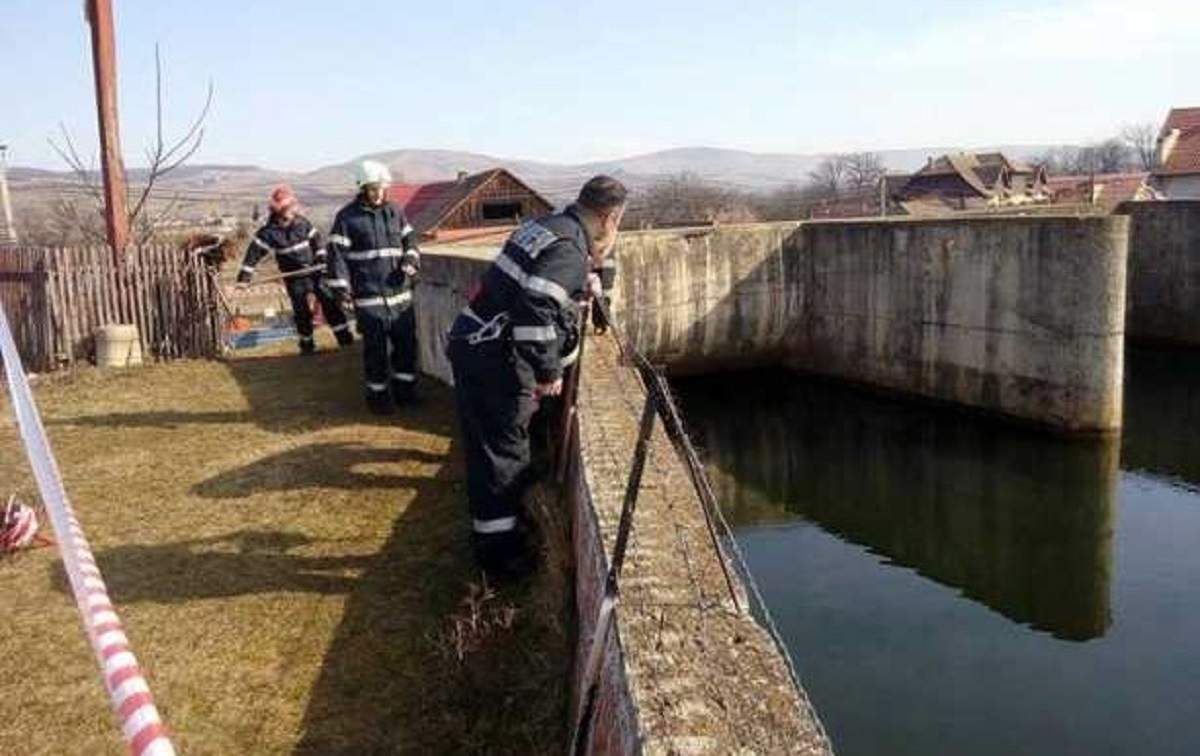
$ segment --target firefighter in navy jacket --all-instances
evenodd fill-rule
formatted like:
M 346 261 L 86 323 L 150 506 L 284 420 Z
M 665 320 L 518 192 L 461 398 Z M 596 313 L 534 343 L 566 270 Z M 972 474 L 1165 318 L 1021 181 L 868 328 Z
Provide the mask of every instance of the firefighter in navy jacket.
M 329 284 L 352 298 L 364 347 L 365 390 L 368 407 L 376 414 L 389 414 L 393 409 L 393 402 L 402 404 L 413 400 L 416 376 L 416 342 L 412 286 L 421 261 L 415 232 L 400 208 L 387 200 L 387 190 L 392 178 L 386 166 L 375 161 L 364 161 L 357 170 L 358 196 L 337 213 L 330 236 Z
M 280 272 L 286 274 L 325 263 L 326 253 L 320 235 L 307 219 L 298 213 L 298 200 L 288 186 L 279 186 L 272 192 L 269 203 L 270 215 L 266 223 L 255 232 L 246 251 L 237 280 L 238 284 L 244 286 L 252 280 L 257 264 L 268 254 L 274 254 Z M 285 285 L 291 304 L 301 352 L 312 355 L 315 348 L 313 337 L 313 315 L 307 298 L 311 292 L 319 302 L 326 321 L 333 331 L 340 345 L 347 346 L 353 343 L 353 336 L 345 314 L 337 298 L 323 282 L 321 272 L 285 278 Z
M 561 393 L 563 369 L 577 357 L 581 327 L 579 301 L 586 295 L 589 273 L 615 239 L 626 199 L 626 189 L 614 179 L 600 176 L 586 182 L 576 203 L 561 213 L 525 222 L 513 233 L 480 282 L 480 286 L 451 328 L 448 346 L 467 463 L 467 489 L 476 558 L 484 570 L 500 576 L 525 571 L 531 560 L 517 520 L 523 486 L 528 482 L 530 463 L 529 424 L 540 398 Z

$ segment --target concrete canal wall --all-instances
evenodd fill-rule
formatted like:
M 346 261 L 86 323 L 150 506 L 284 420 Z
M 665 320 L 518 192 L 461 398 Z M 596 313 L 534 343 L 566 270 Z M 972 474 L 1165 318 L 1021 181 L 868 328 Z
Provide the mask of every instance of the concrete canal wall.
M 751 616 L 733 612 L 726 594 L 717 554 L 710 545 L 700 505 L 688 483 L 687 475 L 659 424 L 652 439 L 614 629 L 604 640 L 595 719 L 588 744 L 590 754 L 747 753 L 825 754 L 830 748 L 804 696 L 790 684 L 785 661 Z M 591 643 L 618 520 L 643 394 L 635 374 L 618 360 L 610 337 L 591 339 L 585 351 L 580 398 L 579 436 L 566 487 L 572 518 L 575 567 L 577 633 L 575 697 L 582 692 L 584 662 Z M 444 334 L 495 250 L 427 251 L 416 296 L 420 367 L 425 373 L 448 382 L 451 374 L 444 353 Z
M 889 391 L 986 411 L 1072 433 L 1110 432 L 1120 428 L 1126 279 L 1129 220 L 1123 217 L 1010 217 L 917 221 L 896 220 L 746 225 L 694 231 L 653 231 L 622 235 L 618 251 L 620 270 L 616 300 L 617 316 L 638 347 L 676 372 L 703 372 L 752 364 L 771 363 Z
M 1192 347 L 1200 347 L 1200 201 L 1174 201 L 1131 203 L 1122 210 L 1130 216 L 1129 283 L 1127 328 L 1130 341 Z

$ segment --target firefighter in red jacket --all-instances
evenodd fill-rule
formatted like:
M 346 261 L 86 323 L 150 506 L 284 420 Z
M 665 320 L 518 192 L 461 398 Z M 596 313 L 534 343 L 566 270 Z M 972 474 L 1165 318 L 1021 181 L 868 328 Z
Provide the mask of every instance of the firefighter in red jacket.
M 269 205 L 270 215 L 266 223 L 255 232 L 246 251 L 237 281 L 242 288 L 251 281 L 257 265 L 266 255 L 274 254 L 280 273 L 287 274 L 325 264 L 326 251 L 319 233 L 305 217 L 299 214 L 297 198 L 288 186 L 279 186 L 272 192 Z M 301 353 L 312 354 L 315 350 L 313 335 L 313 314 L 307 298 L 310 293 L 316 296 L 326 320 L 341 346 L 349 346 L 354 340 L 345 314 L 337 298 L 323 280 L 323 270 L 285 278 L 285 286 L 290 300 Z

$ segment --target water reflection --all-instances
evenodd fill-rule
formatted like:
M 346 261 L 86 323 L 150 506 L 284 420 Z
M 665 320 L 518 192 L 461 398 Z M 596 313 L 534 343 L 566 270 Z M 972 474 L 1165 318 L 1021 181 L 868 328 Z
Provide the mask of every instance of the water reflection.
M 1064 639 L 1082 641 L 1102 636 L 1110 624 L 1110 590 L 1113 556 L 1113 523 L 1119 466 L 1116 441 L 1076 442 L 869 396 L 851 390 L 775 372 L 693 379 L 680 385 L 693 435 L 704 450 L 720 497 L 736 524 L 749 525 L 803 518 L 935 581 L 950 586 L 1007 617 Z
M 1126 357 L 1125 411 L 1122 465 L 1126 470 L 1145 472 L 1194 487 L 1200 487 L 1200 401 L 1200 358 L 1193 352 L 1142 350 L 1131 350 Z

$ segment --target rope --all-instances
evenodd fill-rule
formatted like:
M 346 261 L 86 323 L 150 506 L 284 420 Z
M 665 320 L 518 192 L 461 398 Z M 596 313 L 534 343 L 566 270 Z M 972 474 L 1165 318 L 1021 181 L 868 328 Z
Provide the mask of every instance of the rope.
M 133 756 L 173 756 L 175 752 L 115 609 L 82 527 L 67 497 L 60 473 L 35 403 L 4 310 L 0 307 L 0 351 L 7 376 L 9 392 L 26 452 L 57 540 L 70 585 L 86 634 L 96 656 L 111 703 L 120 720 L 122 733 Z

